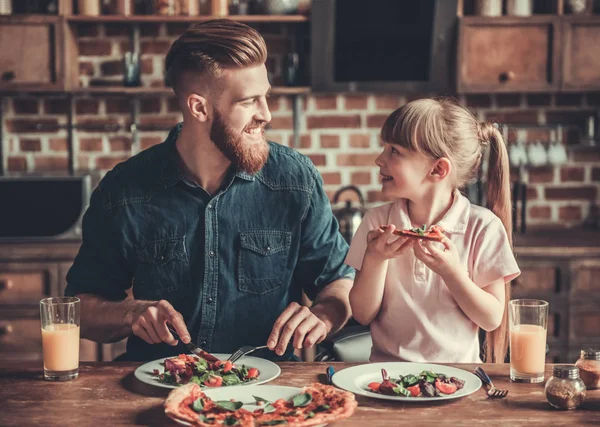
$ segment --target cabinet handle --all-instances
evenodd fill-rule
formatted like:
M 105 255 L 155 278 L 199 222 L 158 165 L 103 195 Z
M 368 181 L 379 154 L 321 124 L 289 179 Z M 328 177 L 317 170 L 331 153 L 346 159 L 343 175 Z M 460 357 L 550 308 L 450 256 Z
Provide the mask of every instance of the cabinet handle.
M 12 280 L 8 280 L 1 280 L 0 283 L 0 291 L 9 290 L 13 288 L 14 287 L 14 283 Z
M 507 71 L 499 74 L 499 81 L 502 83 L 506 83 L 515 79 L 515 73 L 512 71 Z
M 0 338 L 13 332 L 13 328 L 11 324 L 7 324 L 3 325 L 0 325 Z
M 16 75 L 14 71 L 7 71 L 2 73 L 1 79 L 6 82 L 11 81 L 15 79 Z

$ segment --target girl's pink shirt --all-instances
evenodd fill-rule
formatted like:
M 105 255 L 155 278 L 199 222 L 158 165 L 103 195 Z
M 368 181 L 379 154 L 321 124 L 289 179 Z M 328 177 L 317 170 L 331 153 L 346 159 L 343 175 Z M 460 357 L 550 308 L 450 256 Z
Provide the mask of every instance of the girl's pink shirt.
M 399 257 L 389 260 L 382 303 L 380 311 L 370 325 L 373 342 L 370 361 L 375 362 L 388 361 L 481 363 L 477 325 L 467 317 L 457 304 L 442 278 L 417 259 L 412 249 Z M 462 267 L 467 270 L 472 281 L 482 288 L 499 279 L 508 282 L 519 276 L 520 272 L 511 248 L 506 232 L 500 219 L 488 209 L 472 204 L 456 190 L 452 206 L 437 225 L 442 227 L 457 249 Z M 353 239 L 345 262 L 357 270 L 361 269 L 367 243 L 367 233 L 382 225 L 393 224 L 400 229 L 408 229 L 413 227 L 408 215 L 406 198 L 381 206 L 367 212 Z

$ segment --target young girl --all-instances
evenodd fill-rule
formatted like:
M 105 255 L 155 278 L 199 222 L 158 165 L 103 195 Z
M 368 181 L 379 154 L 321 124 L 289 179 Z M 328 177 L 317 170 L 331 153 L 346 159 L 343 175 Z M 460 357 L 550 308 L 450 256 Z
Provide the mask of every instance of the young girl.
M 352 240 L 346 263 L 358 270 L 350 296 L 353 315 L 358 322 L 370 326 L 373 342 L 371 362 L 398 360 L 420 362 L 480 362 L 479 327 L 487 331 L 486 348 L 486 361 L 503 362 L 507 348 L 507 318 L 506 311 L 511 281 L 521 273 L 512 254 L 508 155 L 503 139 L 498 130 L 488 123 L 479 123 L 467 109 L 448 99 L 420 99 L 405 105 L 388 116 L 381 133 L 385 148 L 375 162 L 380 168 L 383 193 L 394 202 L 369 210 Z M 485 149 L 490 146 L 487 201 L 489 209 L 472 205 L 458 190 L 476 176 Z M 443 229 L 445 235 L 440 243 L 394 236 L 394 230 L 421 228 L 425 223 L 427 229 L 435 225 Z

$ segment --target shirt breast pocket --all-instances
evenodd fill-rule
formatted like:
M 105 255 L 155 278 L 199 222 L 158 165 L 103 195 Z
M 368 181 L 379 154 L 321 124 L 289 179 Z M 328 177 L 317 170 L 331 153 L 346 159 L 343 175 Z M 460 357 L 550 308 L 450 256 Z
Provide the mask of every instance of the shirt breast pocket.
M 286 274 L 289 252 L 291 244 L 291 232 L 275 230 L 253 230 L 240 232 L 240 249 L 238 261 L 238 282 L 240 291 L 261 295 L 281 288 Z
M 189 265 L 185 245 L 185 237 L 176 237 L 145 242 L 136 248 L 137 266 L 134 281 L 134 290 L 136 298 L 165 298 L 168 293 L 185 288 L 190 284 Z

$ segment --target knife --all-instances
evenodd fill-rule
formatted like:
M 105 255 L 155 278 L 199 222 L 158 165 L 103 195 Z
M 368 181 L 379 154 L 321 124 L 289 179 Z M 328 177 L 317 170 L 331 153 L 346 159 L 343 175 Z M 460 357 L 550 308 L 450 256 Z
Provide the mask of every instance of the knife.
M 190 341 L 188 344 L 183 343 L 183 342 L 176 331 L 171 325 L 167 324 L 167 328 L 176 340 L 178 340 L 187 346 L 188 350 L 194 354 L 210 362 L 214 362 L 219 361 L 219 358 L 207 352 Z

